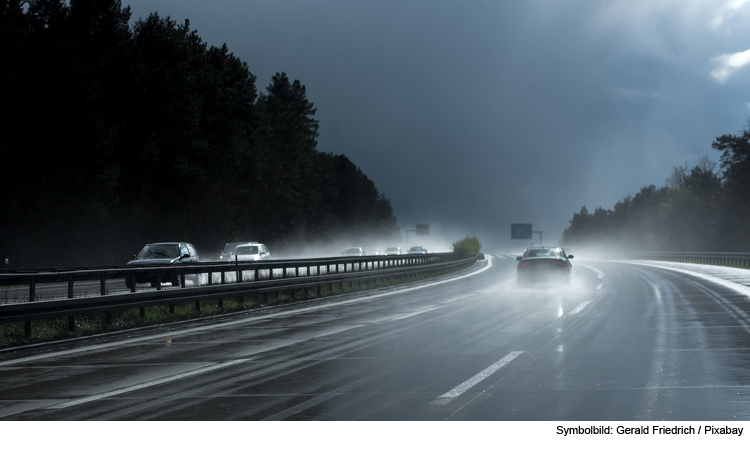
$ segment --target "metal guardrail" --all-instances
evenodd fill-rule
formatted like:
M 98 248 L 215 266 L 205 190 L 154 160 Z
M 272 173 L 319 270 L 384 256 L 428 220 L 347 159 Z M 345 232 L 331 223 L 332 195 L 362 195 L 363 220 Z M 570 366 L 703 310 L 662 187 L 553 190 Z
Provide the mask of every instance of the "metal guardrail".
M 639 253 L 626 253 L 621 256 L 624 259 L 629 259 L 650 260 L 715 265 L 745 268 L 750 268 L 750 253 L 730 252 L 641 252 Z
M 383 278 L 400 278 L 418 273 L 441 270 L 473 263 L 477 257 L 457 260 L 452 252 L 435 254 L 395 256 L 368 256 L 352 258 L 334 258 L 261 262 L 202 263 L 145 268 L 122 267 L 24 272 L 20 271 L 0 273 L 0 283 L 7 290 L 19 285 L 28 288 L 28 297 L 0 303 L 0 323 L 25 322 L 26 334 L 31 335 L 31 321 L 68 316 L 70 330 L 75 329 L 75 316 L 104 312 L 111 321 L 111 311 L 139 308 L 141 317 L 145 317 L 145 307 L 157 305 L 169 305 L 172 314 L 175 304 L 194 301 L 196 309 L 200 311 L 200 301 L 281 292 L 315 289 L 319 297 L 323 287 L 347 282 L 351 285 L 367 280 Z M 165 280 L 177 272 L 181 286 L 163 288 L 161 283 L 147 290 L 139 289 L 133 283 L 129 289 L 123 288 L 125 278 L 134 279 L 136 273 L 153 275 Z M 40 300 L 39 290 L 42 285 L 63 290 L 65 296 Z M 91 294 L 80 294 L 80 284 L 98 291 Z M 192 286 L 185 280 L 189 276 L 193 276 L 206 282 L 195 282 Z M 3 294 L 0 286 L 0 302 Z M 113 282 L 120 288 L 113 288 Z

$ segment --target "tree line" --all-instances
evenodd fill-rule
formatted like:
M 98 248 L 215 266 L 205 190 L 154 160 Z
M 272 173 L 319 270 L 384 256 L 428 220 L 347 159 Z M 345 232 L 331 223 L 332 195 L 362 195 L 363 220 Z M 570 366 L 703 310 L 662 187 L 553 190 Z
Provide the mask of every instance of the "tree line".
M 118 0 L 0 0 L 0 49 L 4 62 L 0 77 L 3 129 L 0 139 L 0 257 L 10 258 L 13 266 L 122 264 L 146 242 L 172 240 L 192 241 L 200 250 L 218 251 L 225 241 L 248 239 L 278 245 L 328 241 L 344 237 L 354 241 L 397 238 L 398 230 L 390 202 L 346 156 L 322 152 L 317 149 L 318 121 L 303 84 L 277 72 L 263 93 L 256 90 L 256 79 L 247 66 L 225 46 L 208 46 L 191 26 L 154 13 L 130 25 L 131 11 Z
M 613 210 L 597 207 L 592 213 L 584 206 L 575 214 L 563 234 L 562 243 L 566 246 L 596 248 L 603 251 L 634 252 L 673 251 L 702 252 L 750 252 L 750 151 L 750 125 L 736 135 L 728 134 L 716 138 L 711 147 L 720 153 L 718 166 L 706 155 L 691 167 L 687 165 L 674 167 L 671 175 L 662 188 L 651 185 L 643 187 L 639 192 L 616 203 Z

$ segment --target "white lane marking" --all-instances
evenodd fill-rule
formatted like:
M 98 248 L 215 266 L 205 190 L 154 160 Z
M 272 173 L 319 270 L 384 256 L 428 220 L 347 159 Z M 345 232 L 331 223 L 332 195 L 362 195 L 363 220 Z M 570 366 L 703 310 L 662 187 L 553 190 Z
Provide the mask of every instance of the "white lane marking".
M 260 316 L 252 316 L 247 318 L 209 325 L 206 325 L 184 330 L 148 336 L 132 338 L 120 341 L 68 350 L 48 353 L 11 360 L 0 361 L 0 367 L 36 361 L 48 358 L 63 356 L 102 349 L 107 349 L 123 345 L 167 338 L 172 338 L 176 336 L 216 329 L 262 320 L 312 311 L 376 299 L 381 297 L 408 292 L 459 280 L 479 274 L 491 268 L 493 256 L 485 255 L 487 262 L 486 266 L 472 273 L 438 282 L 382 293 L 375 295 L 352 299 L 287 311 L 283 311 Z
M 425 309 L 402 315 L 393 318 L 394 321 L 396 321 L 408 318 L 438 309 L 442 308 L 442 306 L 433 306 Z
M 602 271 L 594 267 L 592 267 L 588 265 L 581 264 L 577 264 L 577 266 L 583 267 L 591 270 L 595 272 L 599 280 L 600 279 L 605 279 L 606 277 Z
M 656 284 L 649 281 L 652 285 L 656 299 L 656 301 L 657 305 L 661 307 L 662 305 L 662 296 L 661 292 L 659 288 Z
M 466 294 L 447 300 L 441 302 L 441 304 L 448 304 L 457 301 L 465 299 L 471 297 L 475 295 L 475 293 L 469 293 L 471 294 Z
M 46 408 L 50 409 L 62 409 L 94 401 L 113 396 L 138 390 L 166 383 L 171 382 L 217 370 L 251 360 L 249 359 L 239 359 L 210 366 L 156 380 L 143 383 L 120 389 L 114 390 L 83 398 L 58 404 Z
M 436 403 L 445 404 L 451 400 L 459 396 L 510 362 L 523 353 L 523 351 L 515 351 L 510 353 L 490 366 L 471 378 L 449 391 L 439 397 Z
M 585 302 L 579 305 L 568 313 L 567 316 L 571 316 L 576 314 L 582 311 L 591 301 L 585 301 Z

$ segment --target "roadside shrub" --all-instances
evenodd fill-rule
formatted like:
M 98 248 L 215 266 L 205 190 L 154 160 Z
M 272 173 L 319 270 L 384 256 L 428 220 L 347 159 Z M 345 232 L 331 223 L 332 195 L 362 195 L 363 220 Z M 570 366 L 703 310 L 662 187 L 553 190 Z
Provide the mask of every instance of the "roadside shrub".
M 466 237 L 453 243 L 453 250 L 455 254 L 461 258 L 465 258 L 477 255 L 481 248 L 481 244 L 479 240 L 476 236 L 467 236 Z

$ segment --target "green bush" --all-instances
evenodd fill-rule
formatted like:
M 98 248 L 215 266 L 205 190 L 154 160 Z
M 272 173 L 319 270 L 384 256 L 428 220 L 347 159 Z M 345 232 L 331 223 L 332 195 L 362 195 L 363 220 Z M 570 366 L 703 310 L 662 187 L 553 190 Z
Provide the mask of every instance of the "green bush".
M 477 255 L 481 248 L 481 244 L 479 240 L 476 236 L 467 236 L 466 237 L 453 243 L 453 250 L 455 254 L 462 258 L 465 258 Z

